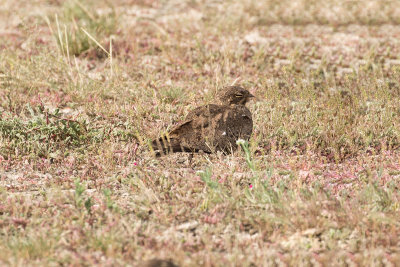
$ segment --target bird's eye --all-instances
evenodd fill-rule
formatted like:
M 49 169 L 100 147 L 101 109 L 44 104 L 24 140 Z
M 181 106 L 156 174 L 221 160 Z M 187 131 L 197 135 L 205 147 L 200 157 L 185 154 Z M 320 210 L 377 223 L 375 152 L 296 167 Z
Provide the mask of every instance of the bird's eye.
M 235 97 L 239 98 L 243 97 L 243 94 L 239 93 L 238 93 L 234 95 L 236 96 Z

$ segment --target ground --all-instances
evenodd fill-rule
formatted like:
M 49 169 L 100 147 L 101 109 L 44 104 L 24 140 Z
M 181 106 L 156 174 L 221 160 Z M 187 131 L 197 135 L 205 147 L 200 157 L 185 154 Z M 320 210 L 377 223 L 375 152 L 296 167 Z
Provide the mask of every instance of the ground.
M 21 266 L 97 265 L 102 266 L 140 266 L 142 261 L 155 258 L 170 259 L 179 266 L 261 266 L 332 265 L 346 266 L 381 265 L 395 266 L 400 264 L 400 14 L 400 7 L 396 1 L 323 1 L 301 0 L 262 1 L 244 0 L 240 1 L 74 0 L 0 0 L 0 265 Z M 148 144 L 151 139 L 173 127 L 192 109 L 199 105 L 212 102 L 217 91 L 233 83 L 240 84 L 258 97 L 248 105 L 253 115 L 254 130 L 251 140 L 230 156 L 197 154 L 190 165 L 184 153 L 155 158 Z

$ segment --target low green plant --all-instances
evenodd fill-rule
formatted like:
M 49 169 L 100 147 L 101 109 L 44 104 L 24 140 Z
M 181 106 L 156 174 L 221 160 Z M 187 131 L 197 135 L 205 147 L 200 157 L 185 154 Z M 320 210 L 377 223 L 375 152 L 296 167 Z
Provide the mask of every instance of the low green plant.
M 79 178 L 75 179 L 74 199 L 75 207 L 78 209 L 82 209 L 80 208 L 85 207 L 86 210 L 89 215 L 93 212 L 92 211 L 91 209 L 94 203 L 92 197 L 87 197 L 83 194 L 86 190 L 86 185 L 81 182 Z
M 109 189 L 107 188 L 103 190 L 103 195 L 105 199 L 105 203 L 107 208 L 110 210 L 114 211 L 118 210 L 118 207 L 115 202 L 111 199 L 112 193 L 113 192 Z
M 212 179 L 212 173 L 211 168 L 206 168 L 206 170 L 204 171 L 198 171 L 197 173 L 201 178 L 201 180 L 205 183 L 207 187 L 213 190 L 220 188 L 218 182 Z

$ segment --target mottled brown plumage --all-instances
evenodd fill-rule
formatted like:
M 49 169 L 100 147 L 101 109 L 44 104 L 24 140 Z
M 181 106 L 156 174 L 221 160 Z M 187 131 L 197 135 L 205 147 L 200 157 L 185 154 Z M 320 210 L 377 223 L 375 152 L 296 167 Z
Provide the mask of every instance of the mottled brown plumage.
M 196 108 L 189 113 L 184 121 L 175 127 L 165 136 L 155 139 L 152 143 L 152 147 L 158 156 L 174 152 L 196 152 L 203 151 L 206 153 L 212 153 L 217 151 L 221 151 L 228 154 L 237 149 L 236 140 L 241 139 L 248 140 L 252 133 L 253 124 L 251 112 L 244 106 L 253 95 L 243 88 L 238 86 L 230 86 L 225 88 L 217 95 L 219 104 L 210 104 Z

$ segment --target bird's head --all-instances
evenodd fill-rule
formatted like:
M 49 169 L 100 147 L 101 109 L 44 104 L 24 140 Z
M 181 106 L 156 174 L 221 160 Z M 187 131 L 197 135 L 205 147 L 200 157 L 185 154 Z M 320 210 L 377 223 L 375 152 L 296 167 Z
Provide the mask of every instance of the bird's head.
M 249 91 L 239 86 L 228 86 L 223 89 L 219 94 L 218 92 L 218 98 L 222 105 L 244 105 L 248 102 L 250 98 L 254 97 Z

